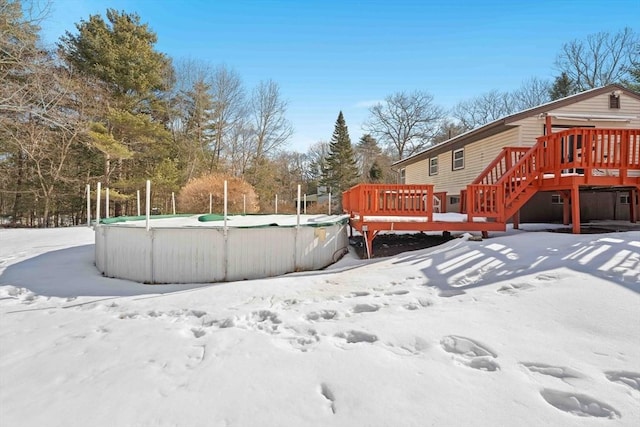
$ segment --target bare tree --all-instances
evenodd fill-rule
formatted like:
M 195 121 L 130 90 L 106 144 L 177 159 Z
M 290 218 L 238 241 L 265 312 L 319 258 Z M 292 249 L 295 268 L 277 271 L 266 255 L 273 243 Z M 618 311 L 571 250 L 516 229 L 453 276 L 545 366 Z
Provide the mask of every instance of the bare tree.
M 461 134 L 467 131 L 459 123 L 449 120 L 444 120 L 441 124 L 437 134 L 435 135 L 433 140 L 434 144 L 441 143 Z
M 228 172 L 235 176 L 242 177 L 244 176 L 255 157 L 255 141 L 253 132 L 247 123 L 242 122 L 237 124 L 234 128 L 230 130 L 229 137 L 229 159 Z
M 532 77 L 522 83 L 521 87 L 513 92 L 513 99 L 515 111 L 520 111 L 532 108 L 551 101 L 550 93 L 553 85 L 549 80 L 541 79 L 536 77 Z
M 455 106 L 450 114 L 457 120 L 464 131 L 470 130 L 491 122 L 517 111 L 515 100 L 512 93 L 493 90 L 466 101 L 462 101 Z
M 556 59 L 555 64 L 558 70 L 566 73 L 569 79 L 573 81 L 579 92 L 613 83 L 619 83 L 628 79 L 632 64 L 638 60 L 640 53 L 637 46 L 640 42 L 638 35 L 631 29 L 627 27 L 614 34 L 603 32 L 588 35 L 585 41 L 576 39 L 563 45 L 561 50 Z
M 258 162 L 266 155 L 281 147 L 286 143 L 293 133 L 293 129 L 290 123 L 285 116 L 288 103 L 281 98 L 278 84 L 270 80 L 260 82 L 253 92 L 250 107 L 254 132 L 255 132 L 255 158 Z
M 329 152 L 329 143 L 325 141 L 320 141 L 311 145 L 305 154 L 305 180 L 310 184 L 308 191 L 315 192 L 322 177 L 322 173 L 325 161 Z
M 431 140 L 436 133 L 440 122 L 444 116 L 444 110 L 435 104 L 432 95 L 422 91 L 414 91 L 409 93 L 405 92 L 400 92 L 386 97 L 384 102 L 373 106 L 369 110 L 370 117 L 363 127 L 382 143 L 395 148 L 395 153 L 398 159 L 411 155 L 430 145 Z
M 550 81 L 533 77 L 524 81 L 519 88 L 513 91 L 506 91 L 492 90 L 469 100 L 458 103 L 452 110 L 450 114 L 458 123 L 445 122 L 436 139 L 440 142 L 462 133 L 476 128 L 504 117 L 551 101 L 550 93 L 552 85 Z
M 238 125 L 246 119 L 247 109 L 244 89 L 239 75 L 234 71 L 229 69 L 225 66 L 219 66 L 215 71 L 211 89 L 211 94 L 213 98 L 213 111 L 211 125 L 214 132 L 210 172 L 214 171 L 220 166 L 223 159 L 223 155 L 228 147 L 230 134 L 236 129 Z
M 0 113 L 22 113 L 29 110 L 20 109 L 29 105 L 22 99 L 29 86 L 29 75 L 41 67 L 39 62 L 45 52 L 39 45 L 39 24 L 49 11 L 50 5 L 47 1 L 41 8 L 39 3 L 28 1 L 23 2 L 7 0 L 0 0 Z M 38 111 L 31 111 L 32 114 L 38 114 Z
M 27 191 L 39 201 L 32 208 L 42 214 L 43 226 L 49 226 L 49 219 L 53 202 L 61 185 L 74 182 L 78 188 L 82 178 L 75 167 L 83 161 L 77 157 L 86 141 L 90 114 L 93 108 L 93 99 L 86 96 L 83 82 L 69 70 L 55 65 L 53 58 L 43 53 L 29 74 L 29 84 L 21 90 L 20 103 L 15 105 L 20 114 L 0 115 L 0 134 L 8 152 L 18 156 L 17 164 L 21 165 L 19 174 L 27 171 L 28 175 L 22 178 L 31 182 Z
M 210 147 L 213 142 L 214 133 L 210 123 L 213 115 L 213 98 L 211 92 L 213 85 L 214 70 L 208 63 L 188 59 L 177 62 L 175 68 L 175 82 L 169 100 L 168 113 L 170 117 L 168 121 L 172 134 L 174 144 L 180 147 L 178 158 L 180 159 L 184 182 L 201 175 L 210 164 L 211 156 Z
M 78 178 L 77 171 L 70 167 L 81 141 L 81 137 L 86 130 L 85 103 L 77 80 L 68 70 L 58 66 L 54 57 L 40 46 L 38 24 L 47 14 L 50 3 L 26 2 L 0 0 L 0 128 L 0 171 L 8 173 L 0 182 L 0 193 L 13 195 L 11 213 L 14 221 L 18 221 L 27 208 L 35 216 L 42 216 L 47 227 L 53 200 L 60 185 L 69 183 Z M 24 195 L 30 196 L 29 206 L 22 203 Z M 5 201 L 3 210 L 9 207 Z

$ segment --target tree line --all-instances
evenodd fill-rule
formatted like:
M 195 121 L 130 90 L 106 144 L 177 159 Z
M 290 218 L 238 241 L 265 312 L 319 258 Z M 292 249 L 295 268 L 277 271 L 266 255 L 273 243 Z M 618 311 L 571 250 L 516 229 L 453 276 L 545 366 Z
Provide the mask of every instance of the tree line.
M 45 227 L 81 223 L 85 215 L 85 185 L 109 187 L 113 215 L 134 214 L 136 190 L 142 189 L 147 178 L 154 182 L 153 204 L 165 208 L 172 192 L 178 192 L 194 179 L 218 173 L 243 180 L 254 188 L 261 210 L 269 212 L 276 193 L 282 203 L 293 203 L 300 183 L 305 194 L 315 194 L 320 187 L 337 194 L 358 182 L 394 182 L 398 179 L 391 169 L 392 162 L 510 113 L 614 81 L 636 89 L 640 88 L 638 36 L 628 28 L 614 34 L 600 33 L 565 44 L 557 59 L 558 78 L 551 82 L 533 78 L 515 92 L 494 91 L 460 103 L 449 112 L 435 103 L 434 97 L 425 91 L 397 92 L 369 109 L 369 118 L 357 143 L 352 145 L 344 115 L 340 112 L 330 141 L 313 144 L 304 154 L 286 149 L 294 131 L 286 116 L 287 104 L 276 81 L 265 80 L 248 90 L 233 69 L 196 60 L 174 60 L 156 49 L 157 35 L 138 15 L 108 8 L 104 16 L 94 14 L 61 37 L 54 49 L 43 48 L 39 25 L 46 12 L 33 13 L 19 0 L 0 0 L 0 219 L 6 223 Z M 601 60 L 584 61 L 595 56 Z

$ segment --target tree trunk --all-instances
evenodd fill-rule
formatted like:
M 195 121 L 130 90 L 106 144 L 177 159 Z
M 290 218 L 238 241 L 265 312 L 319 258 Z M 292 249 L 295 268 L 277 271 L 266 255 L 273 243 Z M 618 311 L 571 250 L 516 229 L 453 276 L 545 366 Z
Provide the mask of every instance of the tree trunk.
M 24 172 L 24 159 L 22 153 L 18 153 L 18 162 L 16 174 L 15 195 L 14 203 L 12 209 L 12 223 L 17 223 L 19 215 L 21 215 L 20 210 L 20 204 L 22 196 L 21 191 L 22 183 Z

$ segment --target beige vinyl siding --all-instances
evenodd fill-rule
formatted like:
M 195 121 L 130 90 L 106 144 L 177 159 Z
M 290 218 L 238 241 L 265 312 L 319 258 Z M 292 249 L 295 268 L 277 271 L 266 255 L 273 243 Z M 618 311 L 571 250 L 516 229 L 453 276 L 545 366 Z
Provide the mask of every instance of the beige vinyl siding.
M 607 115 L 636 116 L 629 122 L 614 122 L 610 121 L 596 122 L 588 122 L 582 121 L 576 123 L 579 125 L 595 125 L 599 127 L 615 128 L 624 127 L 636 128 L 640 127 L 640 100 L 631 97 L 624 94 L 620 95 L 621 109 L 609 109 L 609 93 L 607 93 L 579 102 L 573 104 L 553 111 L 553 113 L 579 113 L 590 114 Z M 554 119 L 554 123 L 562 123 L 566 120 Z
M 438 175 L 428 176 L 429 158 L 407 166 L 407 184 L 435 184 L 435 191 L 445 191 L 450 195 L 456 195 L 476 178 L 490 162 L 494 160 L 505 146 L 518 146 L 518 129 L 514 128 L 507 131 L 468 145 L 464 149 L 464 169 L 452 171 L 452 150 L 438 155 Z
M 405 180 L 405 184 L 432 184 L 431 180 L 437 176 L 429 176 L 429 158 L 406 166 L 405 171 L 406 171 Z M 440 166 L 440 159 L 439 161 L 439 168 Z
M 614 121 L 594 121 L 575 120 L 556 118 L 552 119 L 554 125 L 578 126 L 594 126 L 600 128 L 640 128 L 640 101 L 632 97 L 621 94 L 621 109 L 609 109 L 609 94 L 607 93 L 592 98 L 550 111 L 551 114 L 584 114 L 634 116 L 633 120 L 620 122 Z M 542 136 L 544 131 L 545 117 L 529 117 L 512 123 L 513 125 L 520 126 L 521 130 L 521 139 L 522 145 L 534 145 L 537 137 Z
M 429 157 L 406 166 L 406 184 L 433 184 L 436 191 L 445 191 L 450 195 L 456 195 L 476 178 L 488 164 L 492 162 L 505 146 L 533 146 L 536 142 L 538 137 L 544 134 L 545 116 L 537 114 L 507 124 L 514 127 L 500 133 L 466 145 L 464 149 L 464 169 L 452 171 L 452 149 L 438 155 L 438 175 L 429 176 Z M 632 120 L 619 122 L 609 121 L 590 121 L 552 118 L 553 124 L 558 125 L 581 126 L 593 126 L 603 128 L 640 128 L 640 100 L 625 94 L 621 94 L 621 109 L 609 109 L 609 93 L 605 93 L 567 106 L 549 111 L 553 114 L 583 114 L 633 116 Z
M 537 138 L 543 135 L 544 133 L 545 118 L 531 117 L 513 123 L 519 126 L 519 146 L 533 146 L 537 142 Z

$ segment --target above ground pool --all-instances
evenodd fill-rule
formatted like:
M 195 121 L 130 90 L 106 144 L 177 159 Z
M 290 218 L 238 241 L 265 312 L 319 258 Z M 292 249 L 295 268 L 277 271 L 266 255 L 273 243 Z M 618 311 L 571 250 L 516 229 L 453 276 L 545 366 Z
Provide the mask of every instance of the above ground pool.
M 225 222 L 223 215 L 181 215 L 175 216 L 151 217 L 148 229 L 145 217 L 126 217 L 103 220 L 95 228 L 96 267 L 105 276 L 152 284 L 171 283 L 201 283 L 263 278 L 298 271 L 319 270 L 335 262 L 347 251 L 348 239 L 347 233 L 348 217 L 344 215 L 281 215 L 230 215 Z

